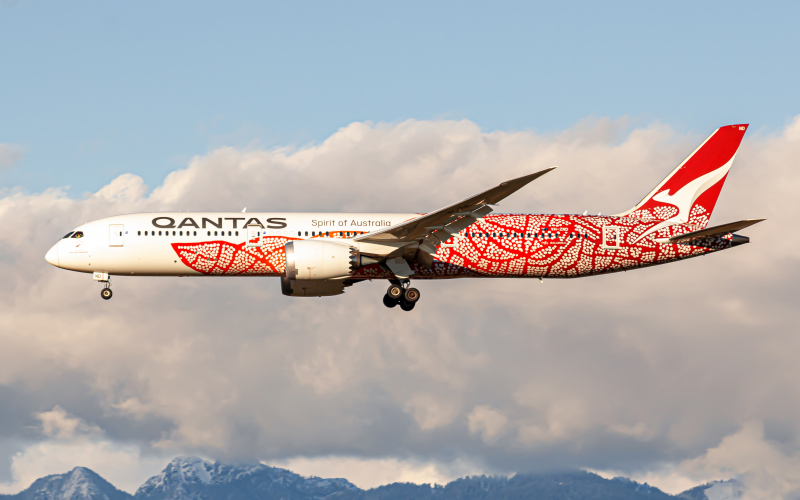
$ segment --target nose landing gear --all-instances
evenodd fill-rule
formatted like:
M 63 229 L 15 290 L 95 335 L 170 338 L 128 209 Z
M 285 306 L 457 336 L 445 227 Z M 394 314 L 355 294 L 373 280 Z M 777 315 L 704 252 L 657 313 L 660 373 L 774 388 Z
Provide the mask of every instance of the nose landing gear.
M 415 288 L 409 288 L 410 282 L 408 279 L 392 283 L 383 298 L 383 302 L 386 307 L 393 308 L 399 304 L 401 309 L 405 311 L 411 311 L 420 297 L 420 292 Z
M 110 277 L 108 273 L 94 272 L 93 275 L 93 279 L 104 284 L 104 287 L 101 291 L 101 297 L 105 300 L 110 300 L 113 294 L 111 288 Z

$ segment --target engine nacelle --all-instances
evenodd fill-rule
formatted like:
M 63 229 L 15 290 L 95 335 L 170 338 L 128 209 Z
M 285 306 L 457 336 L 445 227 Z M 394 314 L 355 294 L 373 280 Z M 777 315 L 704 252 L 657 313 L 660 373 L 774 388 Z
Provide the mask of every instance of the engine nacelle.
M 290 280 L 323 280 L 347 277 L 360 266 L 360 256 L 357 249 L 346 244 L 321 240 L 299 240 L 286 243 L 285 247 L 286 269 L 286 277 Z
M 285 276 L 281 278 L 281 286 L 283 295 L 298 297 L 317 297 L 344 294 L 345 280 L 291 280 Z

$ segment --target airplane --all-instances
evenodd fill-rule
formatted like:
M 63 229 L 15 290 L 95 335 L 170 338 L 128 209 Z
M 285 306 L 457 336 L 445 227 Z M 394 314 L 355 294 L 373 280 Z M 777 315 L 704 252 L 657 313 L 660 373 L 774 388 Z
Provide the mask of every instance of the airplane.
M 180 212 L 119 215 L 89 222 L 69 232 L 46 253 L 45 260 L 56 267 L 92 274 L 94 280 L 103 284 L 102 299 L 111 299 L 111 276 L 261 276 L 280 277 L 282 294 L 295 297 L 316 297 L 343 294 L 346 288 L 364 280 L 388 280 L 390 285 L 382 300 L 387 307 L 411 311 L 420 299 L 420 290 L 410 286 L 411 280 L 466 278 L 576 278 L 637 269 L 709 254 L 748 243 L 750 238 L 735 233 L 765 219 L 748 219 L 707 228 L 709 220 L 748 124 L 720 126 L 639 203 L 626 212 L 615 215 L 530 214 L 493 214 L 493 207 L 519 189 L 557 167 L 549 168 L 505 182 L 464 200 L 429 213 L 246 213 L 200 213 Z

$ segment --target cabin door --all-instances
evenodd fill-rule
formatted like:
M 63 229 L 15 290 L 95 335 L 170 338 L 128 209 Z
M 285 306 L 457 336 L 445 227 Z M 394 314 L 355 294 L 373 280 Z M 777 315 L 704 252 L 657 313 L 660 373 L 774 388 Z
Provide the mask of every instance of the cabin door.
M 245 228 L 247 237 L 246 247 L 251 248 L 261 247 L 262 243 L 262 228 L 257 225 L 250 225 Z
M 616 226 L 603 226 L 602 235 L 602 247 L 606 249 L 617 249 L 621 247 L 622 238 L 621 240 L 621 228 Z
M 124 246 L 124 225 L 120 224 L 110 224 L 109 227 L 109 247 L 120 247 Z

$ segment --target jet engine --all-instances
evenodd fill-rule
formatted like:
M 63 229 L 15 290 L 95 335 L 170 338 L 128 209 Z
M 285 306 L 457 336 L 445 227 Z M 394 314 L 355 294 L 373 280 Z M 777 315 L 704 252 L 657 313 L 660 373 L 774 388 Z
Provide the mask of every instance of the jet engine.
M 359 268 L 365 265 L 377 263 L 377 260 L 361 255 L 358 249 L 348 244 L 322 240 L 299 240 L 290 242 L 285 245 L 286 275 L 290 280 L 322 280 L 348 277 Z
M 290 242 L 285 245 L 286 275 L 282 281 L 282 291 L 284 295 L 297 296 L 321 296 L 342 294 L 345 286 L 344 280 L 360 267 L 378 262 L 377 260 L 361 255 L 358 249 L 348 244 L 322 240 L 299 240 Z

